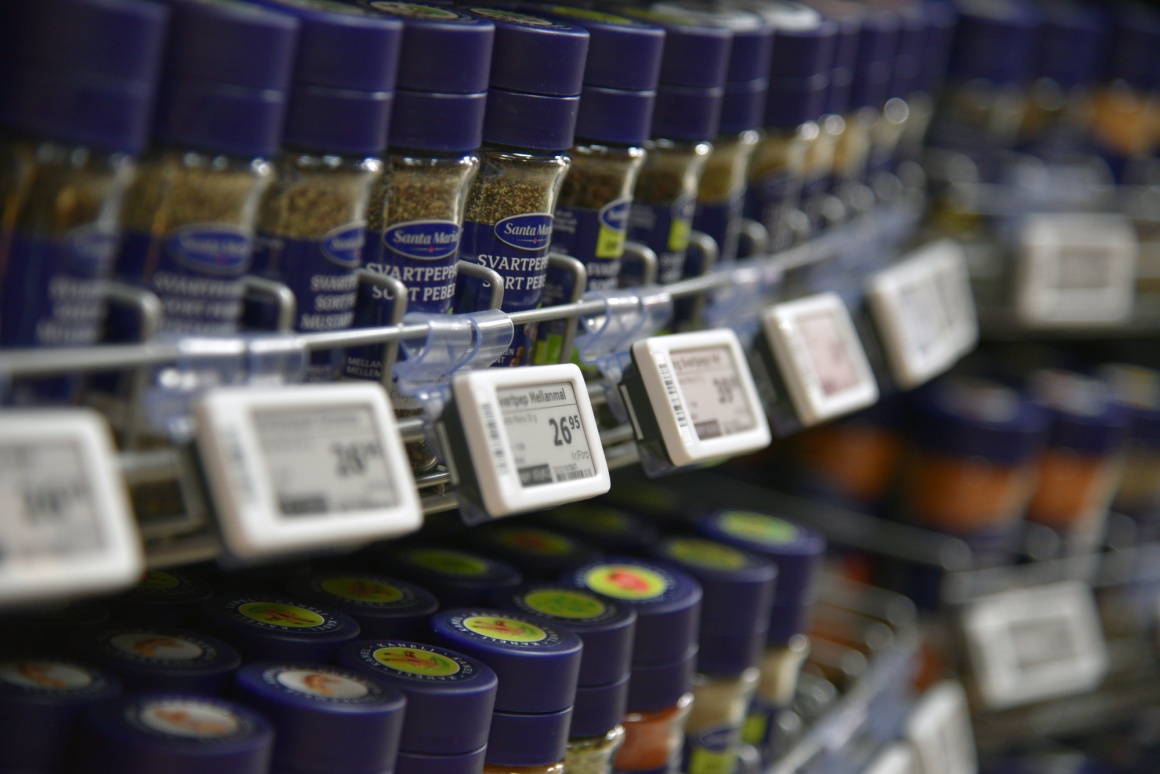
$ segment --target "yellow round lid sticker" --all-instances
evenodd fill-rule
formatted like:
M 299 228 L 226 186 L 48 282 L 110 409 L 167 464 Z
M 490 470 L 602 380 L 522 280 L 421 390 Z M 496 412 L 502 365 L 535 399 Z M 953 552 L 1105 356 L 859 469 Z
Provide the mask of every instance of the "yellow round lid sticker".
M 301 607 L 282 603 L 266 602 L 250 602 L 240 606 L 238 610 L 243 616 L 262 623 L 293 628 L 308 628 L 318 626 L 325 622 L 324 617 L 317 613 Z
M 145 577 L 139 585 L 140 588 L 147 590 L 166 590 L 178 587 L 181 583 L 180 579 L 169 573 L 158 571 L 149 571 Z
M 529 609 L 536 612 L 558 618 L 581 620 L 598 618 L 608 609 L 605 603 L 596 597 L 582 592 L 559 589 L 544 589 L 526 594 L 523 599 L 524 605 Z
M 495 536 L 499 542 L 512 548 L 529 553 L 556 556 L 566 555 L 572 551 L 573 543 L 566 538 L 546 531 L 534 529 L 522 529 L 516 528 L 502 531 Z
M 489 638 L 518 643 L 533 643 L 542 641 L 548 638 L 548 633 L 534 624 L 505 617 L 489 616 L 472 616 L 463 620 L 463 626 L 470 631 Z
M 560 523 L 587 530 L 611 533 L 619 533 L 627 531 L 630 527 L 628 519 L 620 512 L 613 509 L 598 507 L 560 509 L 555 516 L 556 520 Z
M 366 578 L 354 576 L 331 577 L 321 583 L 321 588 L 334 596 L 349 600 L 368 603 L 386 604 L 398 601 L 404 597 L 403 592 L 393 585 Z
M 793 542 L 798 536 L 798 527 L 782 519 L 764 514 L 738 511 L 725 513 L 718 518 L 718 527 L 723 533 L 754 542 L 772 545 L 783 545 Z
M 668 554 L 679 561 L 698 567 L 710 569 L 735 570 L 745 568 L 748 558 L 740 551 L 711 541 L 686 538 L 669 540 L 666 546 Z
M 374 659 L 381 664 L 396 671 L 409 674 L 432 677 L 447 677 L 458 673 L 461 668 L 457 662 L 443 655 L 418 648 L 393 646 L 376 649 L 373 654 Z
M 415 564 L 428 569 L 453 575 L 466 576 L 479 576 L 487 573 L 488 567 L 484 561 L 470 555 L 450 550 L 434 549 L 416 551 L 409 554 L 409 559 Z
M 659 573 L 647 568 L 635 565 L 608 564 L 596 566 L 586 572 L 584 582 L 587 587 L 600 594 L 611 597 L 628 600 L 648 600 L 661 596 L 668 590 L 669 584 L 665 577 Z

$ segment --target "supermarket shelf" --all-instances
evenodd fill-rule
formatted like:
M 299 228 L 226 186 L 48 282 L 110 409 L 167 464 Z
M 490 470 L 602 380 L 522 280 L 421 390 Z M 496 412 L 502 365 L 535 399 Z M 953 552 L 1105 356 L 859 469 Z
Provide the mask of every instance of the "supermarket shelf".
M 1078 324 L 1043 326 L 1029 326 L 1023 322 L 1009 309 L 979 308 L 978 312 L 980 335 L 987 340 L 1005 342 L 1033 340 L 1052 341 L 1076 341 L 1122 339 L 1136 339 L 1160 336 L 1160 312 L 1149 310 L 1137 314 L 1125 322 L 1106 324 Z

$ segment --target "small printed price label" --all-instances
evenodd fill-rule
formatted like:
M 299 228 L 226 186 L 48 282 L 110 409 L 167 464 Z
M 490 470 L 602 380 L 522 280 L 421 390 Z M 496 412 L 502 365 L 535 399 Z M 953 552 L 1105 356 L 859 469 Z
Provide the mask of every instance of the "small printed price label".
M 489 516 L 497 517 L 592 497 L 608 491 L 610 482 L 598 429 L 582 374 L 574 364 L 523 369 L 500 369 L 477 371 L 457 375 L 452 383 L 454 403 L 451 437 L 460 477 L 467 479 L 467 493 L 477 495 Z
M 978 320 L 965 253 L 961 244 L 949 239 L 935 242 L 922 248 L 919 253 L 931 262 L 940 305 L 950 320 L 954 336 L 956 357 L 960 357 L 970 352 L 978 342 Z
M 0 413 L 0 603 L 37 601 L 78 594 L 103 593 L 130 586 L 138 580 L 144 566 L 140 540 L 116 462 L 116 450 L 104 420 L 93 411 L 71 410 Z
M 1096 607 L 1090 588 L 1076 580 L 1043 586 L 1010 590 L 976 600 L 963 612 L 963 628 L 980 695 L 989 708 L 1003 708 L 1092 690 L 1101 682 L 1108 668 L 1108 656 Z
M 635 343 L 630 349 L 635 371 L 621 386 L 628 396 L 638 441 L 660 440 L 669 462 L 678 467 L 762 449 L 771 442 L 771 434 L 752 375 L 739 340 L 733 330 L 721 329 L 649 338 Z M 649 411 L 659 438 L 652 439 L 653 422 L 641 423 L 641 411 Z
M 1134 299 L 1138 244 L 1134 228 L 1126 217 L 1117 215 L 1077 214 L 1046 214 L 1028 217 L 1022 225 L 1018 239 L 1015 308 L 1018 316 L 1024 324 L 1039 326 L 1115 324 L 1130 319 Z
M 353 543 L 399 535 L 420 527 L 421 511 L 415 484 L 385 391 L 372 383 L 261 388 L 231 388 L 209 392 L 197 405 L 198 445 L 228 548 L 236 556 L 251 558 L 309 550 L 337 543 Z
M 895 743 L 885 748 L 873 759 L 865 770 L 863 774 L 925 774 L 920 765 L 913 746 L 903 743 Z
M 965 692 L 959 682 L 947 680 L 932 687 L 914 704 L 905 726 L 904 736 L 912 746 L 919 764 L 918 771 L 924 774 L 975 774 L 979 768 Z M 915 771 L 914 767 L 897 771 Z
M 802 425 L 809 426 L 872 405 L 878 398 L 877 383 L 846 306 L 836 293 L 824 293 L 768 307 L 762 314 L 762 329 L 774 362 L 785 384 Z

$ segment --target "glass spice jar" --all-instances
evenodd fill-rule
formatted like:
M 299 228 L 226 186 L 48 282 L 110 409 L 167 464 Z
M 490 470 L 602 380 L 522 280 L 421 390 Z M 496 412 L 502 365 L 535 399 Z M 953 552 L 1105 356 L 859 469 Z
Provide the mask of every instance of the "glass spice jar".
M 622 725 L 617 725 L 601 737 L 570 738 L 564 764 L 564 774 L 611 774 L 613 770 L 613 762 L 626 737 L 626 731 Z
M 250 266 L 259 201 L 274 173 L 269 159 L 279 146 L 298 27 L 294 18 L 226 0 L 207 2 L 176 0 L 169 4 L 172 16 L 153 136 L 164 145 L 143 160 L 137 177 L 126 196 L 123 218 L 126 232 L 117 264 L 118 275 L 155 291 L 163 303 L 162 332 L 218 336 L 237 333 L 243 307 L 243 278 Z

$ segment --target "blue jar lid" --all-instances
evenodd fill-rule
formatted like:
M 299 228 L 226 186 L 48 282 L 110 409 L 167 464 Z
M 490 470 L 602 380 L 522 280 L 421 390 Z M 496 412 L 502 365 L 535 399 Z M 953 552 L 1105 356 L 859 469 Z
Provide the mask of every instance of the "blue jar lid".
M 721 89 L 725 84 L 729 66 L 729 58 L 733 34 L 730 30 L 706 24 L 696 16 L 672 11 L 656 11 L 645 8 L 610 6 L 612 10 L 662 28 L 665 32 L 664 47 L 659 75 L 658 86 L 670 86 L 705 89 Z
M 597 503 L 585 501 L 554 508 L 541 515 L 540 520 L 554 528 L 581 537 L 605 551 L 630 552 L 641 549 L 654 542 L 660 535 L 655 527 L 629 512 Z
M 768 617 L 762 623 L 762 628 L 747 632 L 730 632 L 702 631 L 696 665 L 696 671 L 703 674 L 724 676 L 739 675 L 746 670 L 760 665 L 768 638 Z
M 247 661 L 262 660 L 324 663 L 329 661 L 339 646 L 358 637 L 360 628 L 354 619 L 343 613 L 307 600 L 270 594 L 228 594 L 203 602 L 200 609 L 201 619 L 209 628 L 235 646 Z
M 500 679 L 495 706 L 497 712 L 522 714 L 535 713 L 555 713 L 572 706 L 580 668 L 582 645 L 578 635 L 538 617 L 490 608 L 460 608 L 437 612 L 430 621 L 435 640 L 444 646 L 469 655 L 488 665 Z
M 239 704 L 213 697 L 151 693 L 129 695 L 92 708 L 86 715 L 79 749 L 84 750 L 86 771 L 95 774 L 157 774 L 161 772 L 212 771 L 218 774 L 264 774 L 268 771 L 274 744 L 274 731 L 269 722 L 255 711 Z
M 402 752 L 418 755 L 472 756 L 486 744 L 498 683 L 496 675 L 486 664 L 464 654 L 431 645 L 399 640 L 364 640 L 342 646 L 337 653 L 336 662 L 349 669 L 372 672 L 379 680 L 400 690 L 408 699 L 399 747 Z
M 955 0 L 959 21 L 948 73 L 957 80 L 983 79 L 999 85 L 1018 84 L 1030 77 L 1033 70 L 1037 36 L 1042 26 L 1042 17 L 1034 7 L 1023 0 Z
M 585 86 L 628 91 L 655 91 L 659 78 L 665 38 L 664 29 L 620 14 L 563 5 L 528 5 L 544 15 L 564 19 L 587 30 L 590 36 L 589 46 L 583 79 Z
M 264 6 L 293 16 L 301 23 L 283 139 L 286 146 L 332 153 L 377 154 L 385 147 L 402 38 L 402 23 L 398 20 L 332 0 L 256 0 Z
M 363 573 L 332 571 L 292 580 L 288 588 L 292 596 L 316 601 L 347 614 L 358 622 L 362 639 L 412 639 L 426 630 L 426 619 L 438 609 L 438 602 L 434 595 L 419 586 L 387 576 Z
M 1049 448 L 1066 449 L 1085 455 L 1101 455 L 1114 454 L 1123 448 L 1130 430 L 1130 417 L 1128 411 L 1117 401 L 1110 386 L 1099 379 L 1073 372 L 1050 370 L 1033 373 L 1031 381 L 1033 397 L 1049 411 L 1047 442 Z
M 146 146 L 168 14 L 162 5 L 136 0 L 8 0 L 0 9 L 0 65 L 6 74 L 0 80 L 0 127 L 16 132 L 105 150 L 138 153 Z
M 148 572 L 139 584 L 129 591 L 109 600 L 109 605 L 114 618 L 121 621 L 147 621 L 157 623 L 177 624 L 195 609 L 198 604 L 210 598 L 214 594 L 209 584 L 198 576 L 182 570 L 154 570 Z
M 628 688 L 627 709 L 631 712 L 650 712 L 669 708 L 675 705 L 681 697 L 692 689 L 693 679 L 697 657 L 698 647 L 695 643 L 679 658 L 671 662 L 652 665 L 634 665 Z
M 515 148 L 549 151 L 565 151 L 573 145 L 575 128 L 580 102 L 579 96 L 549 96 L 491 88 L 488 92 L 483 128 L 483 141 L 487 143 Z
M 567 581 L 637 611 L 637 620 L 632 662 L 634 672 L 638 665 L 664 664 L 680 659 L 696 641 L 701 611 L 702 592 L 700 584 L 689 574 L 668 564 L 628 557 L 610 557 L 577 569 L 566 577 Z
M 748 635 L 767 626 L 770 607 L 773 603 L 778 570 L 775 564 L 767 558 L 719 542 L 697 537 L 669 536 L 652 546 L 648 553 L 661 561 L 678 566 L 698 580 L 703 592 L 700 628 L 701 641 L 708 633 Z M 707 655 L 702 647 L 702 656 Z
M 1160 12 L 1147 4 L 1126 1 L 1110 4 L 1113 43 L 1109 48 L 1109 55 L 1105 77 L 1109 80 L 1119 79 L 1138 89 L 1152 90 L 1160 86 Z
M 663 85 L 658 86 L 654 109 L 651 132 L 653 138 L 692 142 L 712 141 L 719 133 L 720 119 L 724 101 L 724 88 L 700 88 Z
M 771 3 L 757 3 L 751 6 L 774 28 L 773 48 L 765 113 L 765 125 L 778 128 L 792 127 L 821 116 L 832 69 L 833 51 L 839 26 L 814 9 L 800 3 L 780 0 Z
M 522 576 L 516 568 L 508 563 L 474 553 L 432 544 L 419 543 L 403 546 L 388 546 L 381 556 L 381 566 L 392 574 L 408 579 L 431 591 L 439 600 L 441 607 L 461 607 L 487 604 L 493 592 L 516 587 L 523 582 Z
M 852 110 L 867 107 L 880 109 L 889 97 L 900 36 L 901 24 L 899 16 L 894 13 L 871 8 L 863 16 L 859 31 L 859 39 L 850 96 Z
M 487 105 L 487 92 L 472 94 L 447 94 L 400 89 L 395 92 L 391 120 L 390 144 L 392 148 L 437 152 L 464 153 L 477 149 L 482 142 L 484 121 Z
M 921 88 L 932 95 L 940 89 L 947 73 L 949 62 L 957 32 L 959 17 L 955 5 L 948 0 L 926 0 L 925 5 L 929 22 L 924 59 L 923 76 L 921 80 Z
M 573 712 L 570 706 L 563 710 L 542 714 L 517 714 L 496 712 L 492 715 L 491 724 L 485 760 L 488 765 L 504 767 L 540 767 L 562 762 L 566 752 Z
M 454 755 L 427 755 L 400 751 L 397 760 L 395 774 L 480 774 L 485 764 L 486 747 L 472 752 Z
M 1047 428 L 1047 413 L 1013 389 L 996 382 L 979 379 L 949 378 L 935 382 L 918 394 L 914 403 L 910 434 L 921 449 L 949 455 L 967 457 L 977 456 L 993 462 L 1008 464 L 1021 464 L 1031 459 L 1044 441 Z
M 5 633 L 6 646 L 41 646 L 53 650 L 59 649 L 68 637 L 79 630 L 96 628 L 105 625 L 109 620 L 109 609 L 104 605 L 91 599 L 72 602 L 42 605 L 26 609 L 0 617 L 0 625 Z
M 923 0 L 878 0 L 874 6 L 893 12 L 897 15 L 900 26 L 895 55 L 892 67 L 892 78 L 886 95 L 890 98 L 905 99 L 914 92 L 918 91 L 923 71 L 929 24 L 929 17 Z
M 850 111 L 850 95 L 853 79 L 853 73 L 857 60 L 859 35 L 864 8 L 846 0 L 809 0 L 809 5 L 837 25 L 831 59 L 830 76 L 823 99 L 822 114 L 844 115 Z
M 181 147 L 240 155 L 273 155 L 280 144 L 299 24 L 295 18 L 229 0 L 168 0 L 171 18 L 153 127 L 155 139 Z
M 73 659 L 32 655 L 25 657 L 6 657 L 0 660 L 0 727 L 6 729 L 4 743 L 0 748 L 0 771 L 62 771 L 72 747 L 65 742 L 73 738 L 87 706 L 107 702 L 121 692 L 121 682 L 111 673 Z
M 113 626 L 94 631 L 79 633 L 70 638 L 69 647 L 81 657 L 87 658 L 119 675 L 127 691 L 149 691 L 200 694 L 218 694 L 224 690 L 241 661 L 238 651 L 221 640 L 190 630 L 167 627 L 135 626 Z
M 1108 382 L 1114 393 L 1116 400 L 1128 413 L 1131 427 L 1130 434 L 1133 439 L 1149 445 L 1160 445 L 1160 372 L 1142 367 L 1117 364 L 1106 366 L 1100 369 L 1100 376 Z
M 573 708 L 572 724 L 569 734 L 571 738 L 583 738 L 602 737 L 623 721 L 627 708 L 627 700 L 630 675 L 626 674 L 617 681 L 609 684 L 578 687 Z
M 551 96 L 577 96 L 581 91 L 589 42 L 589 33 L 585 28 L 559 19 L 508 9 L 487 7 L 486 3 L 466 8 L 472 13 L 490 20 L 495 26 L 495 41 L 489 74 L 489 88 Z
M 1052 79 L 1066 89 L 1086 84 L 1102 76 L 1110 37 L 1107 17 L 1094 7 L 1074 0 L 1055 0 L 1051 2 L 1039 2 L 1037 6 L 1044 16 L 1044 24 L 1040 36 L 1034 72 L 1036 77 Z
M 404 716 L 406 700 L 401 692 L 364 672 L 315 664 L 253 663 L 243 668 L 236 674 L 236 697 L 261 713 L 273 724 L 277 738 L 272 764 L 275 770 L 309 772 L 316 774 L 359 772 L 386 773 L 394 770 Z
M 767 644 L 775 646 L 785 646 L 795 635 L 804 634 L 809 631 L 809 621 L 817 595 L 809 594 L 780 600 L 775 603 L 771 610 L 769 627 L 766 633 Z
M 776 516 L 757 512 L 734 510 L 721 510 L 708 515 L 697 524 L 698 531 L 710 538 L 738 548 L 760 554 L 774 561 L 778 570 L 775 594 L 775 603 L 788 598 L 807 595 L 814 583 L 825 551 L 826 541 L 820 533 Z
M 497 608 L 514 610 L 548 620 L 555 625 L 569 629 L 580 638 L 584 646 L 578 681 L 579 686 L 597 686 L 615 682 L 629 674 L 637 616 L 632 609 L 569 584 L 555 583 L 533 583 L 495 596 L 494 603 Z
M 491 525 L 471 530 L 463 538 L 464 542 L 479 550 L 507 561 L 519 568 L 525 577 L 533 580 L 558 577 L 562 573 L 599 558 L 600 553 L 594 546 L 579 538 L 549 529 L 517 523 Z

